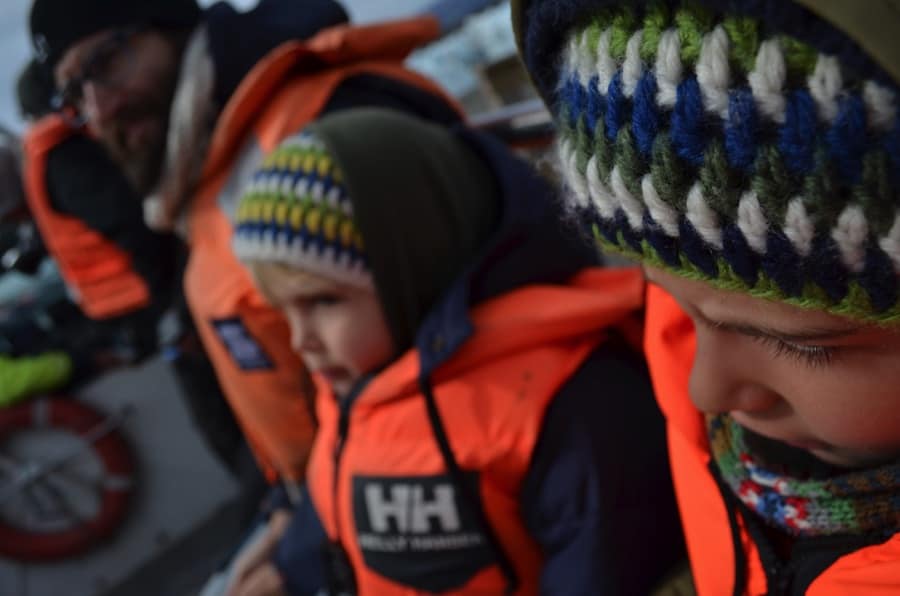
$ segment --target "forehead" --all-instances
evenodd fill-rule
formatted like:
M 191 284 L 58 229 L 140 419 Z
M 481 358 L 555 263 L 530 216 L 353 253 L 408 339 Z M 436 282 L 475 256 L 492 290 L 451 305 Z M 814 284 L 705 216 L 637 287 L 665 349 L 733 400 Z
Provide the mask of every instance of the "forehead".
M 282 303 L 299 296 L 338 291 L 343 288 L 341 284 L 326 277 L 302 270 L 275 263 L 257 263 L 250 266 L 263 292 L 270 301 L 277 303 Z
M 701 281 L 692 280 L 681 277 L 652 266 L 644 266 L 645 274 L 649 281 L 663 288 L 683 305 L 695 310 L 711 320 L 723 322 L 737 322 L 788 331 L 815 329 L 847 332 L 866 329 L 871 326 L 850 319 L 819 310 L 806 309 L 781 302 L 763 299 L 739 292 L 723 290 Z
M 58 83 L 72 77 L 82 66 L 84 62 L 98 46 L 112 34 L 114 29 L 109 28 L 83 38 L 71 46 L 63 55 L 54 70 L 55 77 Z

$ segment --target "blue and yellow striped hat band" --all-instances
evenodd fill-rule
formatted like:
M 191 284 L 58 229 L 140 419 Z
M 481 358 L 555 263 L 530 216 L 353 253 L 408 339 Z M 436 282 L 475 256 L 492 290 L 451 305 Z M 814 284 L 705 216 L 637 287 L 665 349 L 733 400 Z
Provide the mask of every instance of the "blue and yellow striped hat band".
M 245 262 L 275 262 L 355 286 L 372 287 L 373 281 L 366 261 L 363 240 L 354 222 L 352 204 L 344 186 L 341 172 L 321 141 L 310 133 L 305 132 L 286 139 L 268 156 L 256 171 L 241 198 L 237 210 L 233 248 L 238 257 Z

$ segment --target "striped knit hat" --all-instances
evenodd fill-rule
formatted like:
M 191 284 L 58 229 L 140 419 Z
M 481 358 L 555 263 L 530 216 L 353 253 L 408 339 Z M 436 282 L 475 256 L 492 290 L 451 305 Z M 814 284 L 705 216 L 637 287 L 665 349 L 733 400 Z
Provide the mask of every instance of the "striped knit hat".
M 233 248 L 238 258 L 246 262 L 271 262 L 283 264 L 358 287 L 372 287 L 372 277 L 366 262 L 362 237 L 353 221 L 353 207 L 343 183 L 343 176 L 322 142 L 311 133 L 305 132 L 287 139 L 267 157 L 255 173 L 240 201 L 237 211 Z
M 808 10 L 785 0 L 617 2 L 532 0 L 513 4 L 527 7 L 516 16 L 525 61 L 558 118 L 559 157 L 571 208 L 594 222 L 595 235 L 603 247 L 630 255 L 689 278 L 706 280 L 717 287 L 879 323 L 900 322 L 900 122 L 897 111 L 897 83 L 882 67 L 886 54 L 900 57 L 897 44 L 878 54 L 880 64 L 848 36 Z M 555 61 L 547 40 L 560 34 Z M 581 16 L 559 28 L 569 13 Z M 868 10 L 868 2 L 857 2 L 858 10 Z M 889 15 L 900 25 L 896 9 Z

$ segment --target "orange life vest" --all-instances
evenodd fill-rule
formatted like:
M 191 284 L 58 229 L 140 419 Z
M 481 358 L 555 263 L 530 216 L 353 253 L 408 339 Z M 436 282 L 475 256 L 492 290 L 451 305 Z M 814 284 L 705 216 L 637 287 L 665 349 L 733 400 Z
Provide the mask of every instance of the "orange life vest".
M 734 594 L 736 556 L 726 506 L 718 487 L 708 468 L 711 456 L 703 416 L 692 404 L 688 392 L 688 383 L 696 346 L 693 324 L 671 296 L 657 286 L 648 286 L 645 345 L 657 398 L 667 420 L 672 473 L 685 532 L 694 580 L 699 596 L 718 596 Z M 879 545 L 865 547 L 839 558 L 813 581 L 806 592 L 807 596 L 832 596 L 854 594 L 869 596 L 886 596 L 900 593 L 900 533 Z M 756 596 L 770 593 L 758 550 L 745 529 L 745 523 L 739 514 L 740 539 L 747 561 L 745 594 Z
M 310 463 L 308 485 L 315 508 L 330 540 L 340 542 L 352 566 L 359 596 L 432 593 L 465 594 L 503 594 L 507 582 L 487 547 L 478 523 L 468 513 L 458 486 L 452 482 L 429 421 L 425 398 L 418 387 L 419 354 L 411 350 L 371 380 L 342 415 L 335 396 L 321 379 L 316 403 L 320 426 Z M 520 511 L 520 489 L 540 433 L 546 409 L 562 386 L 604 338 L 603 330 L 620 323 L 641 306 L 642 280 L 638 271 L 588 269 L 563 286 L 526 286 L 474 307 L 471 316 L 476 331 L 455 356 L 439 367 L 431 377 L 434 399 L 458 467 L 476 478 L 483 510 L 519 580 L 519 594 L 537 594 L 542 563 L 541 551 L 526 529 Z
M 290 348 L 288 328 L 282 314 L 267 305 L 255 289 L 248 273 L 231 252 L 232 229 L 230 212 L 241 189 L 240 177 L 266 153 L 316 118 L 340 83 L 357 74 L 375 74 L 405 83 L 455 104 L 431 81 L 402 67 L 404 58 L 415 48 L 438 37 L 438 24 L 432 17 L 379 25 L 358 27 L 342 26 L 324 31 L 309 41 L 288 42 L 275 49 L 245 77 L 217 123 L 200 185 L 188 212 L 188 234 L 191 247 L 184 287 L 193 316 L 224 391 L 256 455 L 271 480 L 278 475 L 294 481 L 302 479 L 315 428 L 311 412 L 311 388 L 302 388 L 303 365 Z
M 24 141 L 25 162 L 24 177 L 27 201 L 44 243 L 57 264 L 71 296 L 86 315 L 94 319 L 105 319 L 123 315 L 140 309 L 150 304 L 150 295 L 146 283 L 133 269 L 130 255 L 98 232 L 93 231 L 77 218 L 57 212 L 52 208 L 46 182 L 47 156 L 51 150 L 77 132 L 67 125 L 60 115 L 49 115 L 39 121 L 27 131 Z

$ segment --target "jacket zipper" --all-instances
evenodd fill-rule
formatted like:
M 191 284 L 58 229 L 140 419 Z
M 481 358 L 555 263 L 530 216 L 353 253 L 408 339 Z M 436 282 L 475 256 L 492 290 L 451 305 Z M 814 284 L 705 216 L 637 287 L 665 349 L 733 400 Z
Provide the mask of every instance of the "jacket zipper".
M 335 533 L 335 541 L 340 543 L 342 535 L 340 520 L 339 485 L 340 473 L 340 465 L 344 448 L 349 430 L 350 408 L 351 403 L 350 400 L 346 400 L 338 406 L 340 411 L 338 426 L 338 432 L 333 454 L 333 476 L 332 489 L 333 509 Z

